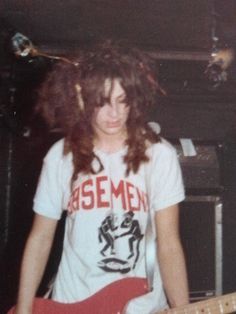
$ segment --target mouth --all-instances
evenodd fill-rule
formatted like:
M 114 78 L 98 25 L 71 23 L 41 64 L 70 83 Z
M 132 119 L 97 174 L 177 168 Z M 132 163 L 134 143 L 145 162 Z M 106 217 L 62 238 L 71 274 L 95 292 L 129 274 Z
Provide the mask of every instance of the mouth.
M 114 121 L 116 122 L 107 122 L 107 127 L 110 128 L 115 128 L 120 126 L 120 122 L 118 121 Z

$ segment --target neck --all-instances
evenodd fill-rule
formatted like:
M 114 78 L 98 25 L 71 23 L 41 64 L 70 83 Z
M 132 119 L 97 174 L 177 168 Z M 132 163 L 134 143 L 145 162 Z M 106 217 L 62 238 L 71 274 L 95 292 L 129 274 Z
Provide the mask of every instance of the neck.
M 94 147 L 107 153 L 113 153 L 120 150 L 125 147 L 125 142 L 127 138 L 127 134 L 125 131 L 125 133 L 114 136 L 115 135 L 105 135 L 101 136 L 97 135 L 94 140 Z

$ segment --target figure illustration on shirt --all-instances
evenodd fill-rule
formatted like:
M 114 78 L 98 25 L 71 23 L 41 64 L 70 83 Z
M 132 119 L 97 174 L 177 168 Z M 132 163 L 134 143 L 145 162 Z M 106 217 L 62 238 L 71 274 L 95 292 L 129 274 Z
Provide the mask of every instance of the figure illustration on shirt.
M 143 235 L 141 232 L 140 226 L 138 220 L 137 220 L 133 218 L 134 214 L 132 211 L 130 211 L 124 215 L 124 219 L 122 223 L 121 224 L 121 228 L 129 228 L 129 230 L 123 233 L 116 237 L 117 238 L 118 238 L 131 235 L 131 236 L 128 241 L 129 243 L 130 255 L 128 256 L 128 260 L 129 259 L 135 255 L 134 248 L 134 243 L 136 240 L 136 256 L 133 268 L 134 268 L 139 256 L 139 248 L 140 242 L 143 237 Z
M 128 249 L 128 256 L 121 258 L 120 256 L 115 257 L 109 256 L 98 263 L 98 266 L 104 270 L 110 272 L 117 272 L 126 273 L 135 268 L 137 262 L 139 257 L 139 250 L 140 242 L 143 237 L 138 219 L 134 219 L 134 212 L 130 211 L 124 214 L 119 227 L 114 225 L 114 215 L 112 214 L 107 215 L 105 219 L 103 220 L 99 229 L 98 237 L 100 243 L 104 240 L 107 242 L 100 252 L 104 256 L 109 247 L 111 248 L 110 255 L 114 255 L 115 253 L 114 246 L 115 248 L 115 241 L 121 241 L 122 237 L 126 241 Z M 123 232 L 126 227 L 127 231 Z M 116 229 L 116 234 L 113 233 Z
M 114 225 L 115 218 L 114 214 L 109 214 L 102 222 L 101 226 L 99 228 L 99 240 L 100 244 L 104 239 L 106 242 L 106 243 L 103 248 L 100 252 L 103 256 L 106 256 L 105 253 L 110 246 L 111 250 L 110 254 L 115 254 L 114 245 L 114 238 L 113 231 L 115 231 L 118 227 Z

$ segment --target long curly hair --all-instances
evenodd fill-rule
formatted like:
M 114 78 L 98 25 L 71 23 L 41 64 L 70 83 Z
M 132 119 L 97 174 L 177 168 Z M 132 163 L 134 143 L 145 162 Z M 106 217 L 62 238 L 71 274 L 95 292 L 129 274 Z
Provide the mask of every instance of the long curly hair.
M 50 126 L 58 126 L 64 131 L 65 139 L 64 154 L 71 152 L 73 156 L 74 172 L 72 181 L 76 179 L 79 172 L 90 173 L 95 173 L 92 164 L 93 158 L 99 158 L 95 155 L 93 145 L 94 133 L 91 120 L 95 107 L 103 105 L 105 100 L 104 91 L 104 84 L 107 79 L 113 80 L 118 79 L 125 92 L 127 104 L 130 108 L 129 116 L 127 122 L 127 128 L 128 136 L 126 142 L 128 149 L 124 161 L 127 166 L 126 176 L 130 171 L 137 172 L 141 163 L 149 160 L 145 153 L 148 144 L 160 141 L 159 137 L 150 127 L 147 122 L 147 112 L 151 106 L 156 105 L 158 97 L 162 92 L 162 90 L 158 83 L 154 69 L 154 62 L 143 52 L 135 48 L 130 48 L 124 45 L 118 45 L 110 42 L 106 42 L 92 48 L 79 52 L 77 58 L 73 58 L 74 62 L 78 62 L 78 66 L 62 62 L 57 62 L 47 76 L 40 89 L 39 94 L 37 108 L 43 115 Z M 100 164 L 99 172 L 103 167 L 99 160 Z

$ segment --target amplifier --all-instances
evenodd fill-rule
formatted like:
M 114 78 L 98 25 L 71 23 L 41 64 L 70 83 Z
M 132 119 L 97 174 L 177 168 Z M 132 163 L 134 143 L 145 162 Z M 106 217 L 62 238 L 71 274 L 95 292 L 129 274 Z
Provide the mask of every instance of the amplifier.
M 185 254 L 188 274 L 190 293 L 190 298 L 192 301 L 199 300 L 222 294 L 222 199 L 218 196 L 192 196 L 187 196 L 186 200 L 180 204 L 180 233 Z
M 194 147 L 196 152 L 196 156 L 185 156 L 182 149 L 181 145 L 175 144 L 175 145 L 182 169 L 185 187 L 188 189 L 210 189 L 219 190 L 221 189 L 220 174 L 220 168 L 217 149 L 217 145 L 196 144 Z

